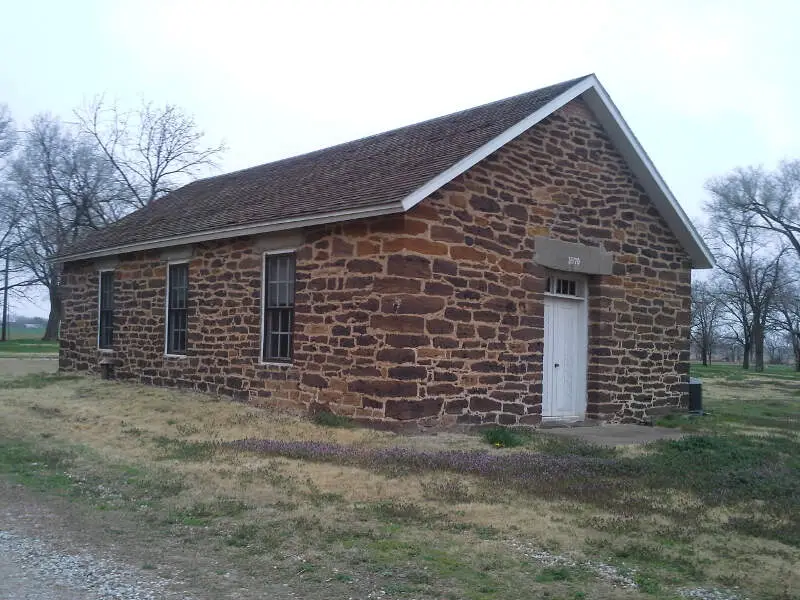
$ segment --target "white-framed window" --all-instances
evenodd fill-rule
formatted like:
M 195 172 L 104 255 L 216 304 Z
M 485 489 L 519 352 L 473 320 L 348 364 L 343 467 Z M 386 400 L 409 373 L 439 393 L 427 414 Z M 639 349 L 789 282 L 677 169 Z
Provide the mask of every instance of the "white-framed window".
M 187 262 L 168 264 L 166 288 L 166 311 L 165 354 L 170 355 L 185 355 L 187 348 L 188 316 L 188 284 L 189 266 Z
M 294 250 L 266 251 L 263 256 L 262 295 L 262 331 L 261 356 L 262 362 L 277 362 L 290 363 L 293 355 L 293 341 L 296 255 Z
M 114 271 L 108 270 L 99 271 L 98 308 L 98 349 L 113 349 L 113 344 L 114 320 L 113 318 L 114 306 Z
M 582 278 L 568 277 L 555 274 L 551 274 L 546 280 L 545 289 L 545 293 L 554 295 L 577 298 L 584 298 L 585 294 L 585 282 Z

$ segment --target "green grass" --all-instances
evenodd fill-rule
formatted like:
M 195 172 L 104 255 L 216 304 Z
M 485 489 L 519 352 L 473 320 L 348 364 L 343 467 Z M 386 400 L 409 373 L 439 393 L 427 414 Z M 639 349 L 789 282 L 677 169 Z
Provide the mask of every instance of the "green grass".
M 169 521 L 183 524 L 189 526 L 206 526 L 215 519 L 237 517 L 249 508 L 244 502 L 230 498 L 221 498 L 212 503 L 201 502 L 188 507 L 175 510 L 170 516 Z
M 544 569 L 536 575 L 535 580 L 540 583 L 546 583 L 558 581 L 566 581 L 575 578 L 574 570 L 568 567 L 549 567 Z
M 45 330 L 44 326 L 32 328 L 28 328 L 15 324 L 11 324 L 9 328 L 7 337 L 12 340 L 21 339 L 40 339 L 44 336 Z
M 326 411 L 319 411 L 310 418 L 314 423 L 321 426 L 339 428 L 351 428 L 355 426 L 354 422 L 348 417 L 339 415 Z
M 698 363 L 692 363 L 690 367 L 690 374 L 694 377 L 724 378 L 735 381 L 743 381 L 755 377 L 765 377 L 775 379 L 795 380 L 800 381 L 800 372 L 795 371 L 793 367 L 788 365 L 766 365 L 764 372 L 756 372 L 752 367 L 748 370 L 744 370 L 740 364 L 718 363 L 713 363 L 706 366 Z
M 29 338 L 13 338 L 0 343 L 0 354 L 4 355 L 9 354 L 57 354 L 59 346 L 57 341 L 43 341 L 38 338 L 33 339 Z
M 525 437 L 519 433 L 515 432 L 510 429 L 503 427 L 492 427 L 482 431 L 482 437 L 487 443 L 499 448 L 508 448 L 522 446 L 526 441 Z
M 43 491 L 63 493 L 72 488 L 73 482 L 65 472 L 66 468 L 72 464 L 73 454 L 67 450 L 51 448 L 45 448 L 21 441 L 0 439 L 0 474 L 8 476 L 16 482 L 27 486 L 38 491 Z

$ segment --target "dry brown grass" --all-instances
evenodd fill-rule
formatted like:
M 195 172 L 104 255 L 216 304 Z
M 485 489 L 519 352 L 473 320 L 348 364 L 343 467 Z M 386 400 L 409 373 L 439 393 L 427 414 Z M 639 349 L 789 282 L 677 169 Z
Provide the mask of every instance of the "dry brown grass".
M 714 530 L 736 513 L 736 509 L 712 512 L 714 522 L 694 532 L 658 512 L 625 520 L 591 506 L 546 499 L 495 488 L 475 477 L 459 476 L 456 496 L 437 499 L 437 493 L 452 475 L 433 473 L 389 477 L 370 470 L 327 463 L 273 458 L 221 449 L 192 461 L 165 457 L 164 439 L 179 442 L 218 442 L 252 437 L 285 440 L 321 440 L 342 444 L 371 446 L 403 445 L 426 450 L 487 448 L 477 436 L 451 433 L 408 437 L 365 429 L 323 427 L 293 415 L 215 399 L 210 396 L 86 378 L 62 382 L 39 389 L 0 390 L 0 436 L 52 441 L 90 449 L 90 454 L 112 464 L 134 465 L 142 471 L 182 481 L 184 487 L 164 500 L 164 505 L 140 510 L 175 514 L 169 535 L 207 535 L 209 551 L 227 553 L 257 569 L 300 553 L 323 569 L 356 570 L 359 559 L 384 571 L 419 563 L 427 547 L 439 578 L 457 578 L 463 586 L 479 585 L 463 569 L 474 570 L 495 555 L 509 564 L 491 567 L 508 578 L 530 578 L 542 565 L 520 566 L 510 544 L 517 540 L 582 560 L 599 558 L 635 565 L 641 557 L 614 559 L 624 548 L 645 546 L 669 563 L 664 572 L 682 565 L 680 553 L 692 552 L 685 560 L 698 560 L 703 579 L 778 593 L 777 581 L 800 589 L 800 578 L 792 565 L 800 563 L 799 549 L 775 542 Z M 565 596 L 588 588 L 594 592 L 588 597 L 623 598 L 633 594 L 575 572 L 569 581 L 547 584 Z M 214 507 L 231 500 L 243 504 L 235 514 L 223 514 L 206 534 L 185 523 L 203 507 Z M 686 492 L 665 492 L 661 501 L 663 512 L 700 502 Z M 383 505 L 409 511 L 401 530 L 380 510 Z M 685 572 L 675 571 L 673 586 L 693 580 Z M 96 467 L 88 457 L 75 464 L 85 473 Z M 725 395 L 729 390 L 708 385 L 705 393 Z M 229 543 L 239 535 L 250 552 Z M 352 531 L 360 532 L 358 542 L 346 542 Z M 458 557 L 469 557 L 464 566 L 450 564 Z M 647 450 L 631 449 L 626 453 L 633 457 Z M 391 537 L 370 537 L 369 530 Z M 496 597 L 488 592 L 475 598 Z M 776 387 L 774 394 L 788 393 Z
M 36 373 L 54 373 L 58 368 L 58 360 L 51 355 L 37 356 L 26 355 L 23 359 L 17 354 L 10 354 L 4 353 L 0 348 L 0 390 L 2 387 L 2 381 L 21 376 Z

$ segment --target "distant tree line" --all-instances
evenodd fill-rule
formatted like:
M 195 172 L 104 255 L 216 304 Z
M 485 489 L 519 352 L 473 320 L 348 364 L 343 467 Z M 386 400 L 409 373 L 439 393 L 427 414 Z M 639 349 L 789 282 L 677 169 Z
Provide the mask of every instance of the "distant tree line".
M 711 196 L 706 206 L 709 222 L 704 233 L 718 264 L 709 277 L 692 283 L 692 342 L 706 365 L 714 354 L 741 363 L 743 368 L 763 371 L 765 362 L 783 362 L 789 349 L 796 370 L 800 371 L 800 221 L 800 160 L 782 162 L 775 170 L 756 168 L 738 169 L 723 177 L 710 180 L 706 186 Z
M 147 205 L 211 167 L 225 148 L 223 144 L 206 145 L 203 134 L 192 117 L 174 105 L 159 106 L 143 101 L 137 108 L 125 109 L 99 96 L 91 102 L 75 110 L 67 121 L 47 113 L 37 115 L 18 129 L 7 106 L 0 104 L 0 305 L 3 291 L 13 297 L 28 297 L 36 286 L 44 287 L 49 295 L 50 311 L 44 339 L 55 339 L 61 314 L 60 271 L 48 259 L 89 232 L 104 227 L 133 210 Z M 8 284 L 4 283 L 7 257 L 8 261 Z

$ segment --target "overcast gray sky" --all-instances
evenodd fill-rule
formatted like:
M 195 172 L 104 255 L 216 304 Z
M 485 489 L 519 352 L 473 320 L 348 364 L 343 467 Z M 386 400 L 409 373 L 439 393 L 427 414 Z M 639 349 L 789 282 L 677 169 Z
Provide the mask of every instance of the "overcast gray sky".
M 800 68 L 800 1 L 622 1 L 600 0 L 550 2 L 478 1 L 318 1 L 86 0 L 2 1 L 3 34 L 0 38 L 0 103 L 6 102 L 20 125 L 41 110 L 69 117 L 71 109 L 99 92 L 133 103 L 141 96 L 154 101 L 175 103 L 192 113 L 211 140 L 224 139 L 230 148 L 220 165 L 223 172 L 255 165 L 459 110 L 594 71 L 689 215 L 701 218 L 705 179 L 739 166 L 758 164 L 772 166 L 783 157 L 800 157 Z

